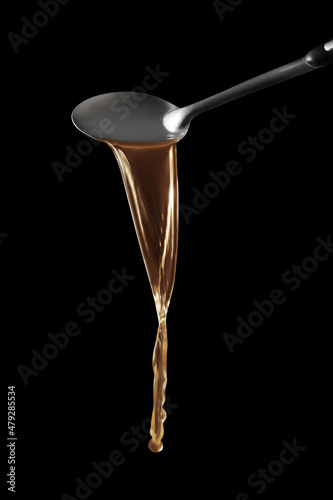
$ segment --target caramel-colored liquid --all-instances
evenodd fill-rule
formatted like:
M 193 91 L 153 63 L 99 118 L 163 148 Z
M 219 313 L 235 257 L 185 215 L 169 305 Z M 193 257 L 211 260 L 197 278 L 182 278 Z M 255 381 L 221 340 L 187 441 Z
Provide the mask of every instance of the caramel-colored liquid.
M 167 141 L 155 143 L 126 143 L 105 141 L 113 150 L 119 165 L 141 250 L 150 282 L 156 306 L 159 323 L 153 357 L 153 370 L 154 374 L 153 393 L 154 401 L 150 433 L 152 437 L 149 443 L 150 451 L 159 452 L 163 449 L 162 439 L 164 432 L 163 424 L 166 418 L 164 407 L 167 378 L 167 337 L 166 318 L 174 284 L 178 243 L 178 187 L 176 157 L 176 141 Z

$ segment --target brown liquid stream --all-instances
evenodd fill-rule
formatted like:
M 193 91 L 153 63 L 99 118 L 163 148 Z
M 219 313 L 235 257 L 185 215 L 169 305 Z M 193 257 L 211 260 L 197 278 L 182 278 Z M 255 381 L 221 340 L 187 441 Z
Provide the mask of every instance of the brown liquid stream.
M 105 141 L 112 149 L 117 159 L 119 165 L 141 250 L 150 282 L 155 302 L 159 323 L 153 355 L 153 370 L 154 374 L 153 393 L 154 402 L 151 423 L 150 433 L 152 437 L 148 445 L 151 451 L 158 452 L 163 448 L 162 439 L 164 432 L 164 422 L 166 418 L 164 407 L 167 378 L 167 337 L 166 318 L 174 284 L 176 266 L 178 242 L 178 188 L 176 156 L 176 141 L 167 141 L 155 143 L 126 143 Z

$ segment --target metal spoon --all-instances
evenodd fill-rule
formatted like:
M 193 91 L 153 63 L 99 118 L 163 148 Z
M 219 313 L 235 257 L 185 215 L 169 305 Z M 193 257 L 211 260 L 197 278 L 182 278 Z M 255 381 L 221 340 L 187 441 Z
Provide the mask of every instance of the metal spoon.
M 85 100 L 75 108 L 72 114 L 72 119 L 75 126 L 84 133 L 89 136 L 102 141 L 119 142 L 157 142 L 174 139 L 178 141 L 184 137 L 187 132 L 192 119 L 200 113 L 234 100 L 254 92 L 327 65 L 333 62 L 333 39 L 327 43 L 319 46 L 308 53 L 305 57 L 246 81 L 227 90 L 188 106 L 180 108 L 166 101 L 148 94 L 135 92 L 119 92 L 104 94 Z

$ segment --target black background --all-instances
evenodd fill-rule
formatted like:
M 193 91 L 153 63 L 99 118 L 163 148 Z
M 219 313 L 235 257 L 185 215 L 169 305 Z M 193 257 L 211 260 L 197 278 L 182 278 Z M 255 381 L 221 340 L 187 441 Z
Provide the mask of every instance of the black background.
M 114 448 L 121 451 L 126 461 L 91 494 L 91 498 L 111 498 L 118 493 L 166 497 L 195 493 L 200 486 L 208 494 L 233 499 L 244 490 L 252 498 L 302 498 L 305 493 L 321 498 L 325 486 L 328 392 L 329 341 L 332 329 L 332 258 L 322 264 L 294 293 L 280 281 L 283 273 L 313 254 L 317 237 L 327 238 L 332 232 L 332 68 L 324 68 L 201 115 L 194 120 L 186 137 L 178 144 L 179 202 L 192 205 L 193 187 L 202 191 L 209 178 L 209 172 L 222 170 L 230 159 L 239 159 L 244 170 L 188 224 L 180 217 L 179 253 L 175 286 L 168 317 L 169 348 L 167 393 L 170 403 L 178 406 L 165 422 L 164 450 L 156 456 L 147 449 L 148 438 L 133 452 L 119 441 L 123 433 L 150 416 L 152 407 L 152 377 L 151 360 L 157 325 L 154 304 L 115 157 L 106 145 L 98 145 L 60 184 L 51 165 L 55 161 L 65 163 L 66 145 L 75 148 L 85 137 L 71 124 L 71 110 L 82 100 L 106 92 L 129 90 L 143 82 L 147 65 L 170 73 L 152 93 L 181 107 L 302 56 L 332 36 L 329 2 L 244 2 L 221 21 L 211 2 L 82 2 L 73 0 L 59 8 L 59 13 L 15 54 L 6 33 L 21 34 L 23 15 L 30 19 L 40 9 L 36 1 L 16 2 L 8 8 L 3 33 L 3 127 L 0 212 L 0 231 L 8 237 L 0 239 L 2 359 L 7 363 L 2 396 L 5 406 L 7 386 L 16 385 L 17 464 L 17 498 L 59 499 L 65 492 L 75 497 L 75 478 L 85 479 L 93 470 L 91 462 L 105 460 Z M 236 332 L 237 316 L 247 317 L 254 309 L 253 300 L 265 300 L 276 287 L 284 290 L 287 300 L 231 355 L 222 334 Z M 68 321 L 77 321 L 83 331 L 25 386 L 16 368 L 20 364 L 31 366 L 31 348 L 41 352 L 48 340 L 47 334 L 61 332 Z M 268 125 L 275 109 L 285 107 L 298 117 L 249 164 L 236 152 L 239 144 Z M 111 269 L 122 270 L 136 277 L 89 325 L 76 315 L 76 306 L 108 285 Z M 294 441 L 307 448 L 260 496 L 246 484 L 248 476 L 279 457 L 283 440 Z M 7 436 L 4 419 L 3 444 Z

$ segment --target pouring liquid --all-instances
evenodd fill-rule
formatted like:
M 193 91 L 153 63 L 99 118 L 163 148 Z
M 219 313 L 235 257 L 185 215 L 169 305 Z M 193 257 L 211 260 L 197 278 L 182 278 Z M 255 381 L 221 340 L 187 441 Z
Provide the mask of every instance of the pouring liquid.
M 176 146 L 177 141 L 171 140 L 153 143 L 106 142 L 114 152 L 120 169 L 137 235 L 150 283 L 156 307 L 159 322 L 153 356 L 153 370 L 154 374 L 153 393 L 153 409 L 151 423 L 149 449 L 154 452 L 158 452 L 163 449 L 162 438 L 164 434 L 164 422 L 166 418 L 166 413 L 163 407 L 167 381 L 167 349 L 168 341 L 167 337 L 166 318 L 174 284 L 178 244 L 178 188 Z

